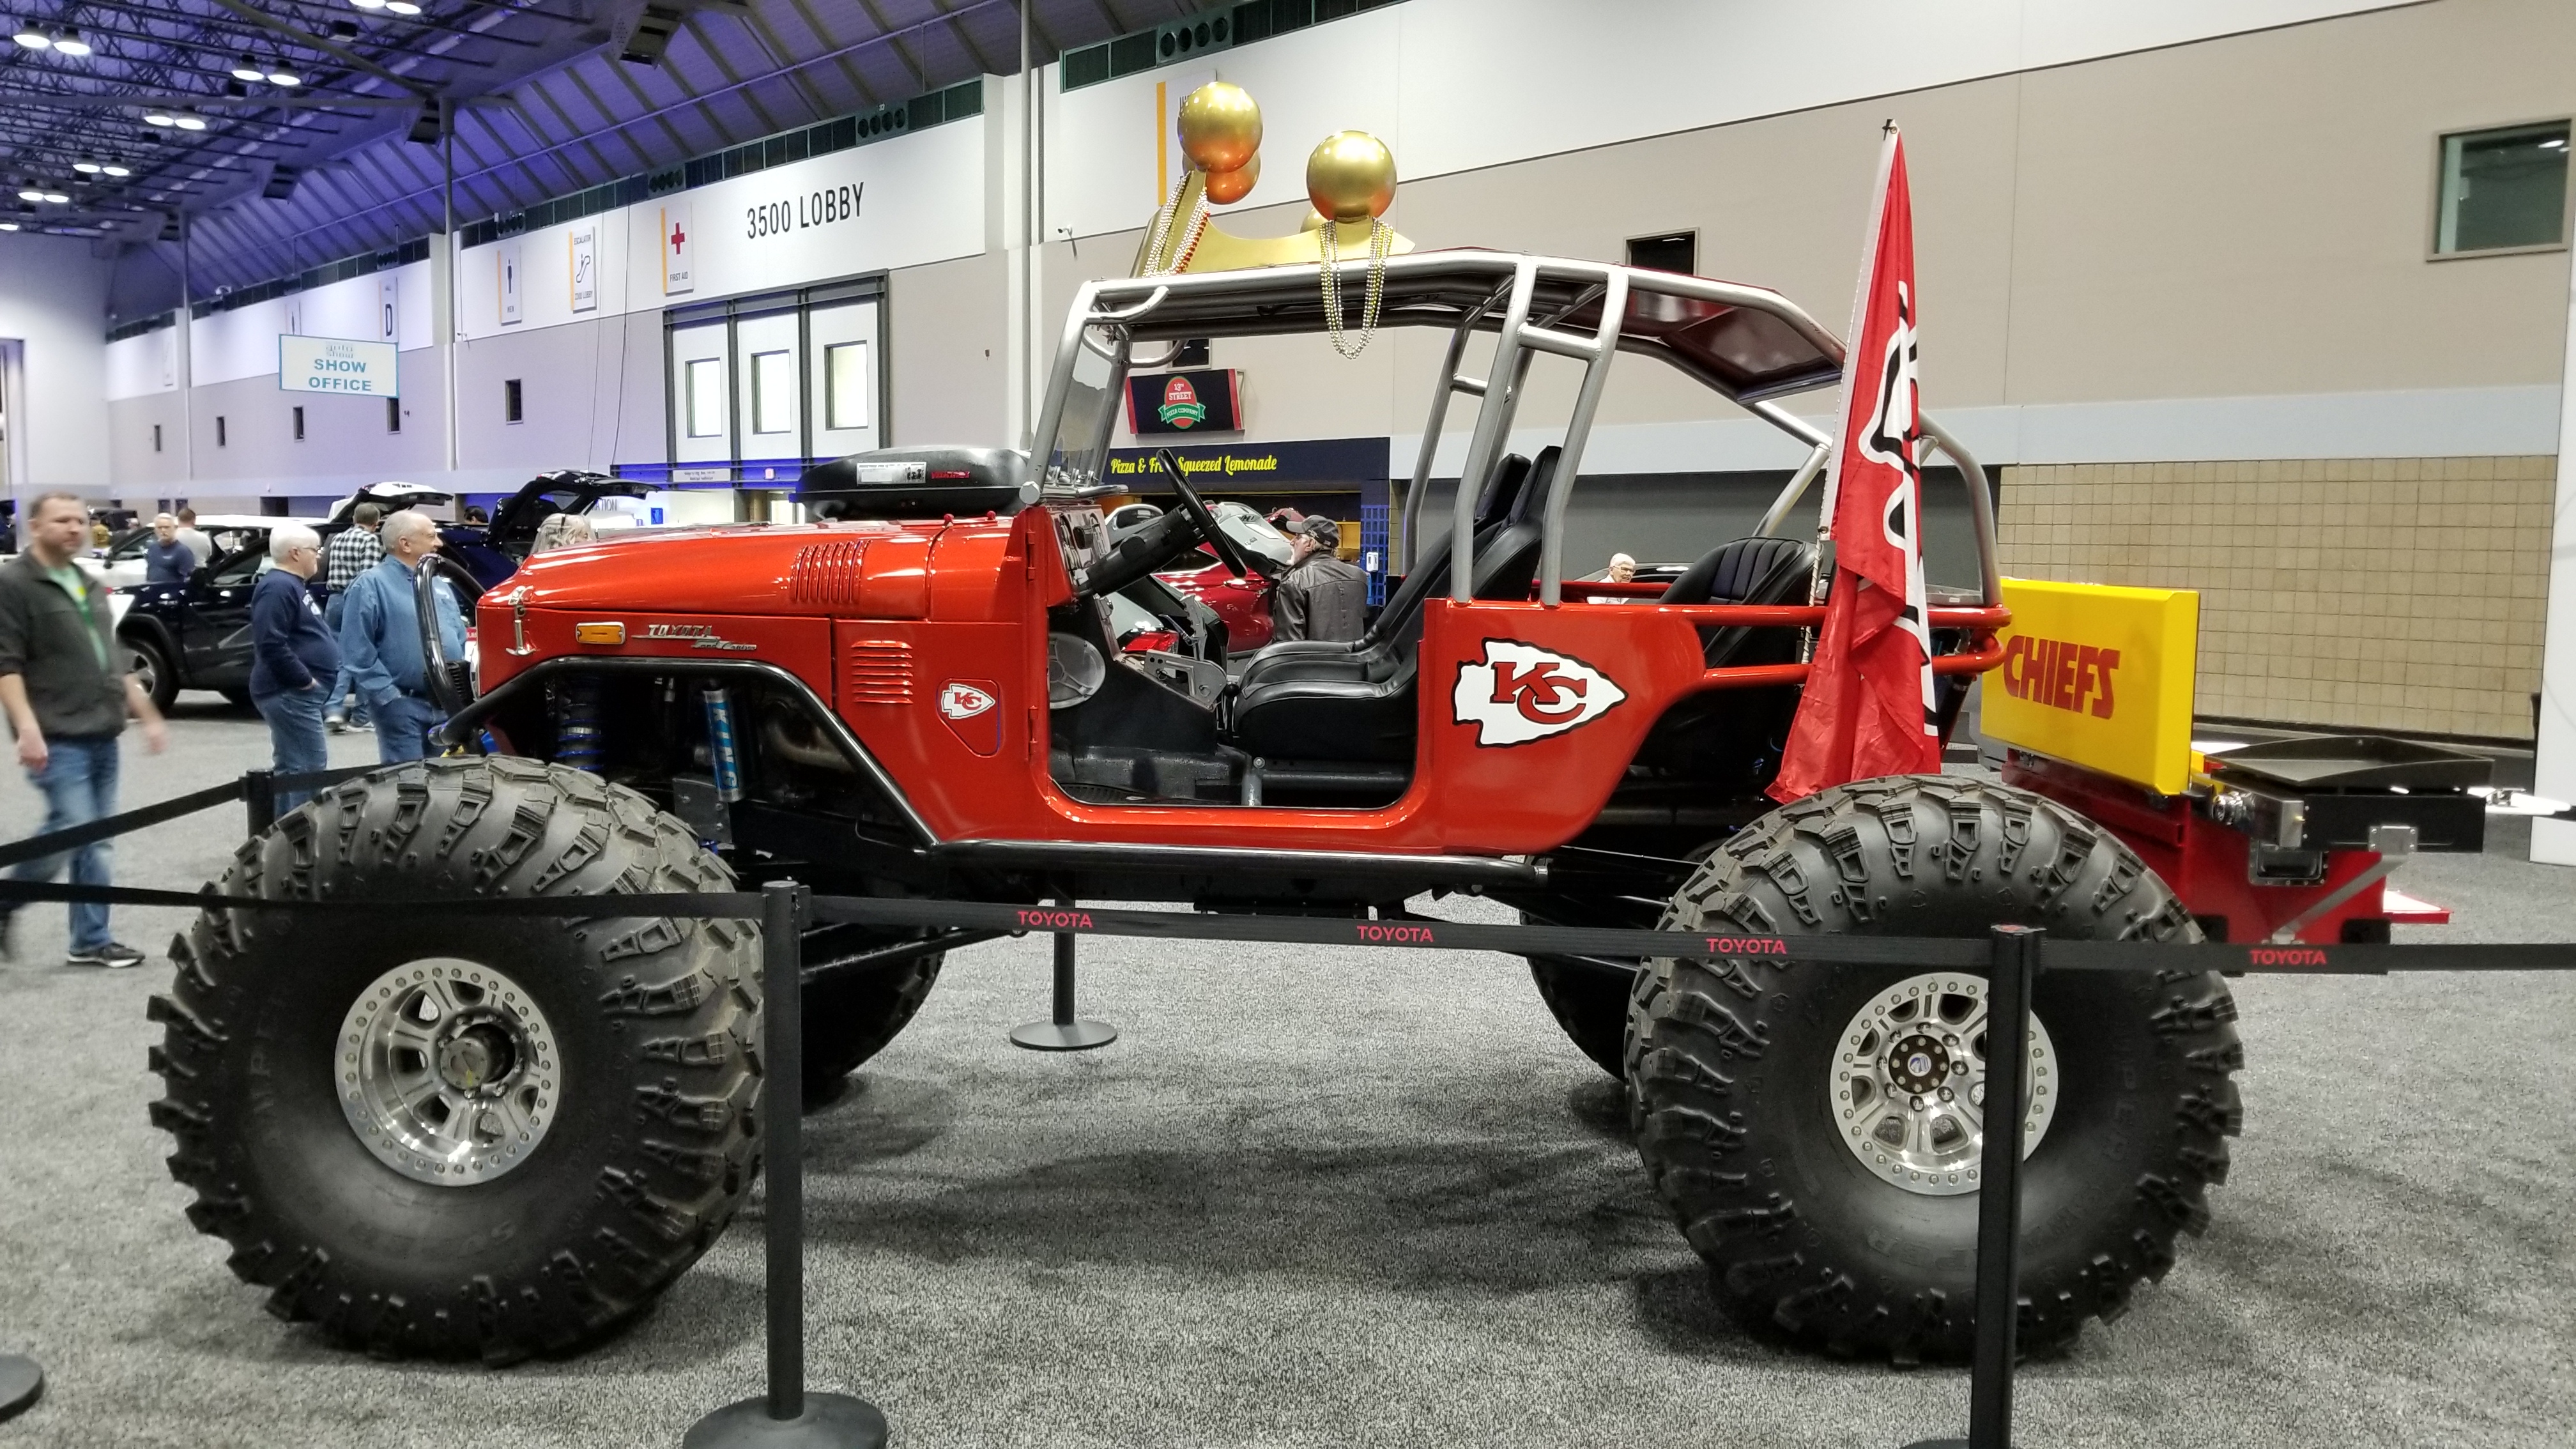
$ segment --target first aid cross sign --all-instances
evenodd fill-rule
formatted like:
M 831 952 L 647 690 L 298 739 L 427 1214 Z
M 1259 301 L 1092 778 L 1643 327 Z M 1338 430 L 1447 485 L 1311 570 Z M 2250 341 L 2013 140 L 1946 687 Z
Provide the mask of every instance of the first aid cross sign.
M 333 393 L 385 397 L 398 397 L 397 349 L 394 343 L 286 335 L 279 336 L 279 387 L 288 392 L 315 394 Z

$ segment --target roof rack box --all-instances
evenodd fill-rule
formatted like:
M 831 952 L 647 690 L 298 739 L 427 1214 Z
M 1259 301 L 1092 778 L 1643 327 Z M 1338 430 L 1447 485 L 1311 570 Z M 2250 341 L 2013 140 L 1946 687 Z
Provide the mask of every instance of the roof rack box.
M 810 469 L 801 479 L 794 497 L 815 517 L 829 519 L 908 519 L 988 513 L 1011 514 L 1037 501 L 1036 484 L 1021 481 L 1026 462 L 1019 451 L 999 448 L 931 447 L 878 449 L 856 454 Z

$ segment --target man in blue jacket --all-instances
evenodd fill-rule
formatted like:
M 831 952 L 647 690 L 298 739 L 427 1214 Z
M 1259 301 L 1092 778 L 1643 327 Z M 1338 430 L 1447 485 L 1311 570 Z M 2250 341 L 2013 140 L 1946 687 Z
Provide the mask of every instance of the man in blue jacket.
M 444 721 L 430 699 L 416 599 L 416 579 L 425 559 L 438 548 L 437 527 L 427 516 L 411 509 L 388 515 L 380 531 L 387 555 L 352 583 L 340 626 L 340 649 L 353 684 L 375 717 L 381 762 L 390 763 L 420 759 L 429 752 L 429 733 Z M 450 659 L 464 658 L 465 624 L 447 580 L 432 580 L 441 645 Z
M 270 726 L 274 770 L 280 774 L 312 774 L 328 768 L 323 718 L 329 681 L 337 678 L 341 654 L 306 586 L 320 564 L 320 541 L 313 528 L 291 523 L 272 530 L 268 546 L 273 567 L 260 575 L 252 591 L 251 617 L 253 660 L 248 686 L 255 706 Z M 275 797 L 278 811 L 289 811 L 311 798 L 311 791 L 284 791 Z

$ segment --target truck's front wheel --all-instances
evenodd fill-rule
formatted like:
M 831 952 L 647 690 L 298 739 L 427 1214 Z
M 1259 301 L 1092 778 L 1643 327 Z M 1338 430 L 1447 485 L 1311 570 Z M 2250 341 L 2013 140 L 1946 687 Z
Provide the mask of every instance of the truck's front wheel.
M 1732 1311 L 1840 1353 L 1962 1360 L 1973 1346 L 1977 1166 L 1984 1136 L 1985 978 L 1975 971 L 1803 964 L 1757 954 L 1711 962 L 1651 961 L 1635 984 L 1627 1051 L 1640 1150 L 1652 1181 L 1711 1270 L 1715 1292 Z M 2228 1136 L 2239 1128 L 2233 1001 L 2214 974 L 2044 973 L 2034 986 L 2020 1269 L 2023 1349 L 2040 1352 L 2072 1340 L 2087 1317 L 2117 1317 L 2136 1284 L 2171 1265 L 2177 1234 L 2206 1226 L 2205 1188 L 2226 1178 Z M 2041 926 L 2054 938 L 2197 940 L 2196 927 L 2165 885 L 2113 836 L 2037 795 L 1963 779 L 1899 776 L 1829 790 L 1764 817 L 1706 862 L 1674 897 L 1665 925 L 1770 936 L 1820 932 L 1981 938 L 1995 922 Z
M 703 1252 L 730 1219 L 756 1168 L 759 931 L 749 924 L 642 917 L 598 920 L 229 910 L 200 917 L 170 995 L 152 1003 L 167 1032 L 153 1059 L 168 1089 L 152 1117 L 177 1138 L 172 1175 L 197 1192 L 190 1220 L 230 1244 L 234 1272 L 266 1288 L 279 1317 L 317 1320 L 336 1340 L 383 1354 L 510 1360 L 582 1348 L 641 1311 Z M 424 761 L 336 787 L 243 847 L 221 885 L 225 894 L 331 901 L 733 890 L 730 873 L 642 797 L 569 768 L 495 758 Z

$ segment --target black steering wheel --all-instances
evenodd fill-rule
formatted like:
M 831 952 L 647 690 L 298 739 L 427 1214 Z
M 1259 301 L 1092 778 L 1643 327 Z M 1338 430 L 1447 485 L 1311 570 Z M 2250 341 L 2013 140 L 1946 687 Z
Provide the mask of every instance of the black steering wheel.
M 1210 509 L 1187 481 L 1178 459 L 1170 448 L 1160 448 L 1154 454 L 1154 463 L 1168 478 L 1185 511 L 1194 523 L 1203 540 L 1214 550 L 1219 560 L 1234 577 L 1241 578 L 1250 570 L 1269 574 L 1252 563 L 1237 542 L 1224 532 Z

